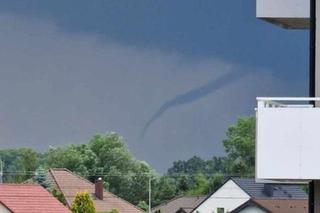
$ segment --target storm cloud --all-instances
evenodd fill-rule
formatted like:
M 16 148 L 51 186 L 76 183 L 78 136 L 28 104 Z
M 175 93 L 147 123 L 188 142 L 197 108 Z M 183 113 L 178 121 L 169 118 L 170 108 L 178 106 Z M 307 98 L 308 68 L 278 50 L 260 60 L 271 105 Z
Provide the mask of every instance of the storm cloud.
M 207 157 L 224 154 L 221 142 L 226 128 L 240 116 L 253 114 L 255 97 L 259 95 L 288 95 L 293 93 L 292 87 L 288 87 L 283 80 L 275 78 L 267 72 L 255 72 L 265 68 L 247 66 L 231 62 L 215 57 L 202 59 L 190 57 L 177 52 L 131 46 L 114 40 L 102 39 L 99 34 L 71 33 L 64 33 L 52 22 L 6 14 L 0 16 L 0 46 L 0 134 L 1 148 L 20 147 L 25 146 L 35 148 L 42 151 L 47 149 L 49 145 L 60 146 L 72 143 L 85 143 L 95 134 L 114 130 L 124 137 L 130 149 L 137 158 L 146 161 L 159 171 L 164 171 L 174 160 L 187 158 L 193 155 Z M 141 130 L 152 124 L 144 138 L 140 138 Z M 177 94 L 182 94 L 173 98 Z

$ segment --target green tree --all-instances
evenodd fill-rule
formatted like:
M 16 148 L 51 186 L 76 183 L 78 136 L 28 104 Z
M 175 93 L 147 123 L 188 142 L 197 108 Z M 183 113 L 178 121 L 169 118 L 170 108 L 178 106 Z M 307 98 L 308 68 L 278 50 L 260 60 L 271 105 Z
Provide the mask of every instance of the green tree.
M 148 209 L 148 204 L 144 201 L 139 201 L 138 205 L 136 206 L 139 208 L 145 211 L 149 210 Z
M 74 213 L 96 213 L 95 208 L 93 204 L 93 202 L 88 192 L 78 192 L 76 196 L 74 201 L 73 202 L 71 207 L 71 211 Z
M 3 169 L 5 174 L 4 178 L 4 182 L 22 182 L 34 176 L 34 171 L 38 168 L 39 164 L 39 158 L 40 154 L 39 154 L 33 150 L 28 148 L 20 148 L 18 149 L 12 149 L 0 150 L 0 158 L 2 161 L 4 165 Z
M 176 195 L 187 193 L 192 194 L 200 194 L 208 192 L 214 190 L 218 184 L 216 177 L 219 174 L 226 174 L 226 157 L 214 157 L 209 160 L 204 160 L 197 156 L 195 156 L 187 160 L 181 160 L 174 162 L 172 167 L 168 169 L 168 176 L 175 178 L 177 191 Z M 202 184 L 198 181 L 203 181 Z
M 148 197 L 148 184 L 149 176 L 154 173 L 148 164 L 142 161 L 136 160 L 129 151 L 122 137 L 115 133 L 112 132 L 105 135 L 97 135 L 91 139 L 88 146 L 97 157 L 97 162 L 93 173 L 109 174 L 109 178 L 107 181 L 109 185 L 109 190 L 114 193 L 136 205 L 137 205 L 139 201 L 144 200 Z
M 174 176 L 174 175 L 187 174 L 195 174 L 201 172 L 202 172 L 205 170 L 207 162 L 199 157 L 197 156 L 195 156 L 189 159 L 190 160 L 184 161 L 180 160 L 173 163 L 173 167 L 172 167 L 168 169 L 168 174 Z
M 152 202 L 152 206 L 158 205 L 164 201 L 169 200 L 176 196 L 177 192 L 176 183 L 175 179 L 169 176 L 163 176 L 158 179 L 156 179 L 151 183 L 153 183 L 152 186 L 153 190 L 152 191 L 152 198 L 153 196 Z
M 209 182 L 205 175 L 201 174 L 203 173 L 198 173 L 200 174 L 195 175 L 195 184 L 193 188 L 186 193 L 189 195 L 203 195 L 208 194 L 209 190 Z
M 225 174 L 226 172 L 226 157 L 218 157 L 214 156 L 214 157 L 206 162 L 205 174 L 210 174 L 210 175 L 214 174 L 219 173 Z
M 154 173 L 148 164 L 142 161 L 136 160 L 129 151 L 122 137 L 115 133 L 111 132 L 103 135 L 101 134 L 95 136 L 90 140 L 88 144 L 74 145 L 70 145 L 65 147 L 51 148 L 45 155 L 44 164 L 49 168 L 66 168 L 88 179 L 92 182 L 99 177 L 106 177 L 104 184 L 107 190 L 108 190 L 136 205 L 137 205 L 139 201 L 144 200 L 148 197 L 148 177 Z
M 191 178 L 187 177 L 189 176 L 183 175 L 181 176 L 175 177 L 177 188 L 177 194 L 181 194 L 185 193 L 185 192 L 190 190 L 192 186 L 190 182 L 191 182 Z
M 208 183 L 209 181 L 208 185 L 209 185 L 208 193 L 211 193 L 217 190 L 223 183 L 225 179 L 225 176 L 224 175 L 220 173 L 217 173 L 215 174 L 209 178 Z
M 50 186 L 50 184 L 47 179 L 46 171 L 41 165 L 36 171 L 35 173 L 34 180 L 40 185 L 46 189 Z
M 96 160 L 97 158 L 95 154 L 91 151 L 90 147 L 86 144 L 80 145 L 70 145 L 65 147 L 53 148 L 49 149 L 45 156 L 46 160 L 45 161 L 46 166 L 50 168 L 66 168 L 83 176 L 84 177 L 88 177 L 90 171 L 94 169 L 96 165 Z
M 238 119 L 236 124 L 229 127 L 226 133 L 227 139 L 223 141 L 223 144 L 227 155 L 226 159 L 227 163 L 226 164 L 228 172 L 232 175 L 247 176 L 254 176 L 255 156 L 255 117 L 247 117 Z

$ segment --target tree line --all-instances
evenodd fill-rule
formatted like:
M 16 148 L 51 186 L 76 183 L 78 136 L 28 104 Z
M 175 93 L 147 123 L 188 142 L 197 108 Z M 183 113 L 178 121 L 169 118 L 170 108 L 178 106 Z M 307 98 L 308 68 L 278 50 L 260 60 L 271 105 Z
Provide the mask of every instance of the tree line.
M 195 156 L 187 160 L 181 160 L 175 161 L 165 174 L 161 175 L 157 174 L 146 162 L 138 160 L 131 154 L 122 137 L 116 133 L 112 132 L 105 134 L 95 135 L 87 144 L 73 144 L 61 147 L 51 147 L 48 151 L 41 153 L 29 148 L 7 149 L 0 150 L 0 157 L 4 165 L 3 172 L 3 182 L 23 182 L 34 176 L 37 170 L 39 182 L 44 183 L 41 171 L 51 168 L 66 168 L 92 181 L 99 177 L 103 177 L 105 182 L 105 188 L 115 194 L 142 208 L 147 208 L 149 178 L 152 178 L 152 205 L 155 206 L 178 195 L 205 195 L 215 190 L 224 180 L 228 176 L 238 176 L 245 177 L 254 175 L 254 157 L 255 119 L 252 117 L 239 118 L 235 124 L 230 126 L 226 132 L 226 139 L 222 141 L 225 151 L 225 155 L 221 157 L 216 156 L 206 160 L 199 157 Z

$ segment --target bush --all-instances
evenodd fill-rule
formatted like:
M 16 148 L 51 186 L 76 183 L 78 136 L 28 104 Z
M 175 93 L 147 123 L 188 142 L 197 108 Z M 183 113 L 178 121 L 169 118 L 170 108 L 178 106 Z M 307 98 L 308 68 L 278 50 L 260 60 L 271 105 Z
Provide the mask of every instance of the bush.
M 71 211 L 74 213 L 96 213 L 95 208 L 93 204 L 93 202 L 88 193 L 89 192 L 78 192 L 76 196 L 71 207 Z

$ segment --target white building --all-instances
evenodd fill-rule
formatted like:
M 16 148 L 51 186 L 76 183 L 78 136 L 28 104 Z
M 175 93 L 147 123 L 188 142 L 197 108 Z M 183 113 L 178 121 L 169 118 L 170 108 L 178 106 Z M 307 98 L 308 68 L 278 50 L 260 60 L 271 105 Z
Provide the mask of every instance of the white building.
M 206 198 L 206 199 L 191 211 L 193 213 L 224 213 L 231 212 L 235 210 L 242 205 L 245 204 L 251 200 L 264 200 L 268 201 L 272 200 L 275 201 L 284 200 L 292 202 L 298 200 L 298 201 L 307 203 L 307 194 L 301 190 L 299 186 L 295 185 L 275 184 L 270 184 L 256 183 L 254 178 L 249 178 L 245 179 L 241 178 L 230 178 L 217 190 Z M 250 206 L 244 211 L 249 213 L 258 208 Z M 255 213 L 264 212 L 256 210 Z
M 205 201 L 193 210 L 193 212 L 206 213 L 218 212 L 219 213 L 232 211 L 233 210 L 250 199 L 250 195 L 248 194 L 238 186 L 234 180 L 230 179 L 221 187 L 214 193 L 208 197 Z

